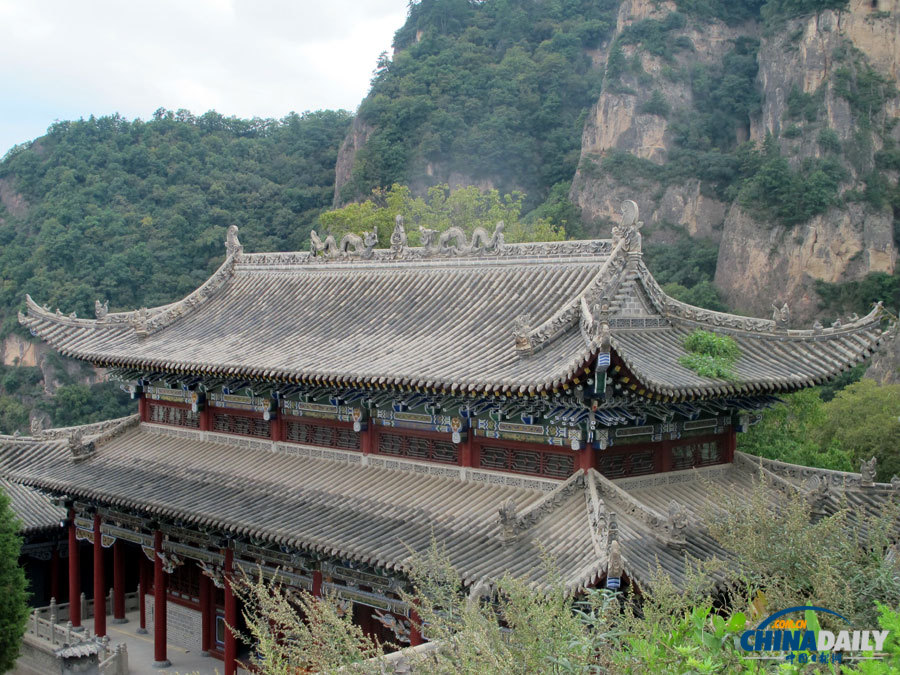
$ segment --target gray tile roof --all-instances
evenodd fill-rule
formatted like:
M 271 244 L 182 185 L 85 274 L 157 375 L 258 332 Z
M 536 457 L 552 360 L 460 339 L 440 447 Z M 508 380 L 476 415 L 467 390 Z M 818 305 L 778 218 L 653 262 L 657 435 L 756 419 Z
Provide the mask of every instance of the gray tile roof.
M 653 396 L 679 398 L 788 390 L 821 382 L 870 356 L 882 337 L 880 309 L 847 325 L 813 330 L 790 330 L 774 321 L 707 311 L 680 303 L 664 294 L 641 260 L 639 242 L 620 233 L 612 240 L 507 245 L 470 255 L 446 255 L 418 247 L 369 251 L 371 256 L 321 257 L 303 253 L 246 254 L 236 247 L 212 278 L 183 301 L 155 309 L 108 314 L 98 306 L 98 320 L 81 319 L 43 308 L 28 297 L 28 314 L 19 320 L 62 354 L 106 365 L 255 378 L 436 388 L 452 391 L 512 392 L 533 394 L 566 384 L 607 344 Z M 698 327 L 733 335 L 742 349 L 735 383 L 702 377 L 678 364 L 683 336 Z
M 595 582 L 606 573 L 611 532 L 616 528 L 627 574 L 643 582 L 652 579 L 658 564 L 679 583 L 684 575 L 684 556 L 729 558 L 700 524 L 706 508 L 715 506 L 716 489 L 749 496 L 759 466 L 755 459 L 741 456 L 735 464 L 611 481 L 594 471 L 578 472 L 566 481 L 554 481 L 343 452 L 141 424 L 131 418 L 85 439 L 96 447 L 90 456 L 74 455 L 65 439 L 8 439 L 0 444 L 0 474 L 53 493 L 181 521 L 189 527 L 210 528 L 403 572 L 413 551 L 427 550 L 433 539 L 441 544 L 468 585 L 511 573 L 542 587 L 550 581 L 543 561 L 548 553 L 570 592 Z M 900 493 L 889 485 L 859 486 L 859 474 L 842 474 L 840 489 L 834 491 L 830 509 L 840 508 L 840 494 L 851 494 L 851 501 L 876 509 Z M 669 516 L 673 500 L 688 515 L 685 530 L 675 529 Z M 773 489 L 773 499 L 783 501 L 781 489 Z
M 10 481 L 0 477 L 0 490 L 9 496 L 12 510 L 21 523 L 21 531 L 24 535 L 50 529 L 58 529 L 60 521 L 67 517 L 65 509 L 54 504 L 48 495 L 32 487 Z

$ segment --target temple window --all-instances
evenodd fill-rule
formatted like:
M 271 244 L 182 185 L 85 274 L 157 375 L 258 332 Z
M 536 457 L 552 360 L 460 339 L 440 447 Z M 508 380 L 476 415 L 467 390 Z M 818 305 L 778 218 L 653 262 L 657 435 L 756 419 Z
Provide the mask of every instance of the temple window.
M 232 413 L 220 412 L 214 412 L 213 423 L 213 430 L 218 432 L 264 438 L 270 438 L 270 422 L 261 418 Z
M 454 444 L 448 439 L 438 438 L 430 436 L 401 434 L 380 431 L 378 435 L 377 452 L 378 454 L 445 463 L 459 464 L 459 453 L 458 446 Z
M 568 478 L 575 470 L 575 455 L 555 452 L 547 452 L 537 448 L 513 446 L 504 447 L 492 444 L 480 447 L 478 464 L 480 468 L 543 476 L 554 478 Z
M 361 435 L 355 432 L 350 425 L 344 426 L 333 424 L 324 424 L 305 419 L 295 419 L 285 418 L 285 439 L 291 442 L 339 449 L 361 451 Z
M 708 440 L 708 441 L 684 443 L 671 448 L 672 455 L 671 470 L 679 470 L 718 464 L 724 461 L 724 455 L 719 439 Z
M 193 428 L 199 428 L 200 424 L 200 414 L 186 407 L 178 407 L 170 405 L 164 405 L 153 402 L 149 402 L 149 421 L 154 423 Z
M 628 453 L 605 454 L 599 458 L 597 469 L 605 476 L 611 479 L 655 473 L 656 469 L 655 455 L 652 449 L 647 449 Z

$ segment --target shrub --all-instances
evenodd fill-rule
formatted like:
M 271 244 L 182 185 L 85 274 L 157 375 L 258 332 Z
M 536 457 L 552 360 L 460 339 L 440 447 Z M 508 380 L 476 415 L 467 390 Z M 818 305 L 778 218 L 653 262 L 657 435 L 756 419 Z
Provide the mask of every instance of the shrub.
M 730 337 L 698 329 L 684 339 L 684 348 L 688 353 L 679 358 L 679 363 L 689 369 L 704 377 L 732 380 L 736 379 L 733 369 L 734 364 L 740 355 L 740 350 L 736 342 Z
M 823 151 L 827 153 L 839 153 L 841 150 L 841 144 L 837 133 L 832 129 L 826 128 L 821 130 L 818 136 L 818 144 Z

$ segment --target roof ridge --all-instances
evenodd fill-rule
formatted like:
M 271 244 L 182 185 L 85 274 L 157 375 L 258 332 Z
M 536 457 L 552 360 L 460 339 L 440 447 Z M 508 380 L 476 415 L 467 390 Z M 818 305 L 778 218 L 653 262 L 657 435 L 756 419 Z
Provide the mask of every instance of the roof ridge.
M 74 433 L 79 432 L 85 437 L 95 436 L 105 438 L 109 432 L 123 426 L 130 426 L 136 424 L 139 420 L 139 415 L 136 413 L 131 415 L 90 423 L 65 427 L 57 427 L 45 429 L 41 426 L 40 419 L 36 418 L 31 421 L 31 436 L 16 436 L 0 435 L 0 440 L 28 441 L 65 440 L 71 437 Z
M 825 479 L 831 486 L 854 489 L 875 489 L 900 490 L 900 478 L 896 478 L 891 482 L 885 483 L 863 480 L 863 473 L 849 472 L 822 468 L 797 465 L 773 459 L 748 454 L 741 451 L 735 451 L 735 460 L 754 467 L 763 469 L 782 480 L 793 479 L 803 481 L 813 477 Z M 874 474 L 874 464 L 871 469 Z
M 215 295 L 233 275 L 235 264 L 241 255 L 239 250 L 230 253 L 216 271 L 200 286 L 183 298 L 177 301 L 149 309 L 145 307 L 127 312 L 107 313 L 108 301 L 101 305 L 99 300 L 95 301 L 96 319 L 80 319 L 74 312 L 69 315 L 63 315 L 59 309 L 53 312 L 46 306 L 41 306 L 27 294 L 25 295 L 28 316 L 18 313 L 18 322 L 31 328 L 32 318 L 47 320 L 60 325 L 100 328 L 113 328 L 130 327 L 138 336 L 145 336 L 169 325 L 190 311 L 204 304 Z
M 670 508 L 670 513 L 664 515 L 644 503 L 619 486 L 592 467 L 589 471 L 595 481 L 599 496 L 603 498 L 604 504 L 611 504 L 617 508 L 616 512 L 624 515 L 631 516 L 647 527 L 650 533 L 667 546 L 678 548 L 682 547 L 686 542 L 683 530 L 685 525 L 681 513 L 673 512 Z
M 744 316 L 702 308 L 685 303 L 670 296 L 665 292 L 650 272 L 642 259 L 638 266 L 638 277 L 648 297 L 657 311 L 668 319 L 674 319 L 684 323 L 709 325 L 720 331 L 737 331 L 791 338 L 813 338 L 828 335 L 840 335 L 851 334 L 871 326 L 879 322 L 885 313 L 882 302 L 877 302 L 869 313 L 846 324 L 837 321 L 826 329 L 817 320 L 811 329 L 789 329 L 786 321 Z

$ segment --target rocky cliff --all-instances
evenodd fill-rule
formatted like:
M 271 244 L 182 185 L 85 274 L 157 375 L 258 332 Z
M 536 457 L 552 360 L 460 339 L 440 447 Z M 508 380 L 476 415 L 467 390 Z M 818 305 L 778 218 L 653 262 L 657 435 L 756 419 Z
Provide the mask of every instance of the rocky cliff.
M 897 122 L 900 103 L 893 88 L 900 64 L 900 1 L 852 0 L 846 9 L 790 19 L 733 23 L 678 13 L 675 2 L 627 0 L 620 5 L 616 31 L 598 62 L 606 62 L 607 75 L 602 92 L 584 125 L 581 161 L 569 195 L 599 231 L 625 197 L 637 199 L 652 236 L 652 225 L 666 223 L 682 227 L 690 235 L 722 241 L 715 280 L 727 303 L 741 312 L 765 314 L 774 300 L 789 302 L 796 320 L 809 321 L 819 309 L 813 280 L 840 282 L 878 272 L 894 273 L 897 255 L 891 206 L 867 198 L 878 151 L 900 138 Z M 785 224 L 740 199 L 744 180 L 740 144 L 748 139 L 761 145 L 768 135 L 774 138 L 791 171 L 810 176 L 820 166 L 840 174 L 837 187 L 822 197 L 830 205 L 803 222 Z M 742 38 L 758 39 L 754 85 L 759 101 L 741 123 L 733 124 L 731 141 L 714 148 L 693 141 L 686 117 L 703 115 L 708 101 L 696 100 L 704 85 L 697 77 L 710 77 Z M 718 184 L 704 176 L 703 161 L 738 160 L 737 176 Z M 695 152 L 701 165 L 676 166 L 687 151 Z M 668 50 L 649 40 L 662 26 Z M 880 174 L 896 186 L 896 172 L 883 170 Z M 616 66 L 617 81 L 609 73 L 613 58 L 627 67 Z
M 623 178 L 615 169 L 604 171 L 601 165 L 604 159 L 616 153 L 625 153 L 663 167 L 673 146 L 667 110 L 689 110 L 695 106 L 691 85 L 680 78 L 679 73 L 699 64 L 712 68 L 719 65 L 737 37 L 758 32 L 755 24 L 731 28 L 719 20 L 703 24 L 687 21 L 682 25 L 665 31 L 664 39 L 672 43 L 681 40 L 685 47 L 672 54 L 656 45 L 626 39 L 630 29 L 650 21 L 662 24 L 678 11 L 675 3 L 649 0 L 624 0 L 619 8 L 615 33 L 596 59 L 601 68 L 608 68 L 611 51 L 618 50 L 629 67 L 615 81 L 608 71 L 603 92 L 587 116 L 582 136 L 581 161 L 573 181 L 570 198 L 581 210 L 586 222 L 595 224 L 613 218 L 624 198 L 637 201 L 646 224 L 667 223 L 683 225 L 690 235 L 718 239 L 727 209 L 723 201 L 701 190 L 701 180 L 693 178 L 672 182 L 655 179 L 653 175 Z M 654 110 L 648 105 L 654 97 L 665 106 Z

